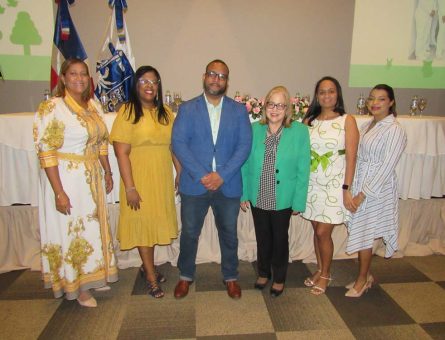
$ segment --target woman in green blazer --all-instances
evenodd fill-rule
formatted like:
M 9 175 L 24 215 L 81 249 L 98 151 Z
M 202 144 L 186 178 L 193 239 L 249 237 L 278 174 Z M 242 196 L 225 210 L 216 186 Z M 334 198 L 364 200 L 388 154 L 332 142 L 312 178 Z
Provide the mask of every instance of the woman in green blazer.
M 285 87 L 277 86 L 270 90 L 266 97 L 261 120 L 252 124 L 253 137 L 252 148 L 248 159 L 242 168 L 243 190 L 243 195 L 241 199 L 241 210 L 246 211 L 251 206 L 257 242 L 257 255 L 258 277 L 254 287 L 262 290 L 273 276 L 273 283 L 270 290 L 272 296 L 276 297 L 283 293 L 286 276 L 289 256 L 288 235 L 289 222 L 292 214 L 296 215 L 305 210 L 310 169 L 310 146 L 308 128 L 299 122 L 291 122 L 292 110 L 289 93 Z

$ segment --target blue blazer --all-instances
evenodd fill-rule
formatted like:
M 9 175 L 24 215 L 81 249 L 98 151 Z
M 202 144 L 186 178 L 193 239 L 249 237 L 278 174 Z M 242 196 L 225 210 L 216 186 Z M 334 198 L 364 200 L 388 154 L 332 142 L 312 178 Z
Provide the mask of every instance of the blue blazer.
M 216 144 L 213 143 L 210 120 L 204 96 L 200 95 L 180 105 L 178 114 L 173 125 L 172 140 L 173 152 L 180 162 L 182 167 L 182 171 L 180 176 L 179 191 L 187 195 L 199 195 L 208 191 L 200 182 L 201 178 L 212 171 L 212 162 L 215 155 L 216 171 L 224 181 L 221 187 L 222 193 L 227 197 L 240 197 L 242 193 L 242 186 L 241 167 L 247 158 L 251 149 L 252 133 L 249 118 L 245 106 L 225 96 L 223 102 L 217 139 Z

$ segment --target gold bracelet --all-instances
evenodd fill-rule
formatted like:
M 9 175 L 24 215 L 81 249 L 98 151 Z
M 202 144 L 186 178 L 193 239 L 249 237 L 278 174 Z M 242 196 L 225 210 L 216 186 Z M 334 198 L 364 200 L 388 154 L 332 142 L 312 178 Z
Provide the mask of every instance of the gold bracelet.
M 112 176 L 114 174 L 110 171 L 104 171 L 104 174 L 107 175 L 108 174 Z
M 131 192 L 132 191 L 137 189 L 133 186 L 133 187 L 126 188 L 125 191 L 127 193 Z

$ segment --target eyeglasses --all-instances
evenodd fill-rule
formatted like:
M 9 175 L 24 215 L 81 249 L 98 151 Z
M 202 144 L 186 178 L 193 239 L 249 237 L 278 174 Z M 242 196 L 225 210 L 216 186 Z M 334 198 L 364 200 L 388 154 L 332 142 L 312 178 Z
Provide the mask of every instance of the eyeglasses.
M 138 79 L 139 84 L 143 85 L 147 85 L 150 84 L 151 86 L 158 85 L 160 82 L 159 78 L 158 80 L 154 80 L 139 78 L 141 79 Z
M 286 104 L 278 103 L 278 104 L 271 102 L 267 102 L 266 104 L 266 108 L 271 110 L 276 108 L 279 111 L 284 111 L 287 107 L 287 105 Z
M 220 80 L 226 81 L 228 79 L 228 75 L 220 73 L 217 73 L 213 71 L 210 71 L 206 72 L 207 77 L 208 77 L 213 80 L 215 80 L 217 77 Z

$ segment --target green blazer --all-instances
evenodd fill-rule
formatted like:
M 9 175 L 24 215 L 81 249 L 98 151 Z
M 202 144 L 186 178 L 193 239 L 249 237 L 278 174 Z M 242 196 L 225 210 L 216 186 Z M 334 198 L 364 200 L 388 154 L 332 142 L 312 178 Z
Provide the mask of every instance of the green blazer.
M 308 127 L 298 122 L 293 122 L 289 128 L 283 128 L 277 151 L 275 166 L 276 186 L 276 209 L 279 210 L 292 207 L 293 211 L 305 212 L 310 170 L 310 141 Z M 252 124 L 253 139 L 251 151 L 249 156 L 242 168 L 243 194 L 241 201 L 250 201 L 253 206 L 256 206 L 260 179 L 264 160 L 265 146 L 264 142 L 266 137 L 267 129 L 267 125 L 263 125 L 258 122 Z

